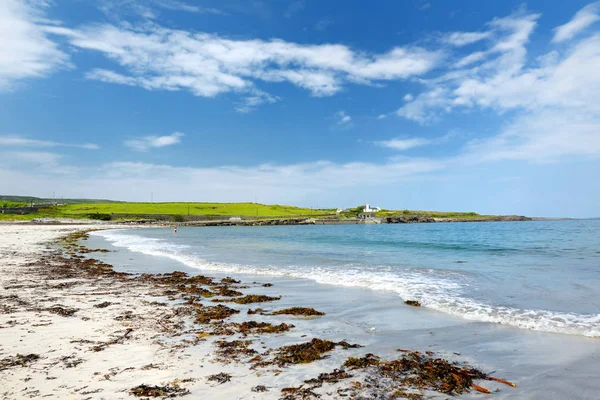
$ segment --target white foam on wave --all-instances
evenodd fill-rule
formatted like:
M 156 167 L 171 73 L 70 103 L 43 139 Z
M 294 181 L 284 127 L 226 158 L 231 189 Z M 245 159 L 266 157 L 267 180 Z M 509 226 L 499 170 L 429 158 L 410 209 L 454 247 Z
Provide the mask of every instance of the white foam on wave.
M 600 338 L 600 314 L 581 314 L 544 310 L 522 309 L 486 304 L 463 295 L 468 284 L 455 279 L 440 276 L 439 271 L 407 270 L 391 272 L 388 268 L 370 269 L 347 266 L 341 274 L 340 268 L 316 267 L 302 267 L 252 266 L 239 264 L 211 262 L 190 254 L 190 246 L 174 244 L 165 240 L 150 238 L 118 231 L 99 231 L 90 233 L 103 237 L 115 246 L 154 256 L 164 256 L 182 263 L 188 267 L 225 273 L 239 273 L 310 279 L 318 283 L 342 286 L 360 287 L 376 290 L 394 291 L 404 300 L 418 300 L 423 306 L 469 320 L 503 324 L 525 329 Z

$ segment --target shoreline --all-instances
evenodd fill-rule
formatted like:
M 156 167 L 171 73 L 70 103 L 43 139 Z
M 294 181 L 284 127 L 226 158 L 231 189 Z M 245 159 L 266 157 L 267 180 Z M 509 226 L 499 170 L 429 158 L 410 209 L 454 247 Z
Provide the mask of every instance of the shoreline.
M 74 239 L 85 236 L 78 231 L 123 227 L 97 225 L 33 227 L 25 225 L 4 226 L 0 228 L 10 245 L 0 247 L 4 259 L 1 272 L 3 310 L 0 321 L 0 359 L 20 362 L 22 366 L 11 365 L 0 372 L 0 381 L 6 398 L 54 396 L 61 398 L 73 393 L 84 398 L 130 398 L 130 393 L 142 385 L 155 386 L 181 394 L 188 391 L 193 395 L 246 398 L 309 398 L 312 394 L 343 393 L 354 396 L 388 392 L 396 386 L 415 397 L 434 388 L 440 389 L 439 383 L 424 381 L 413 385 L 399 384 L 387 375 L 385 387 L 372 383 L 391 354 L 383 354 L 381 359 L 363 359 L 365 352 L 353 343 L 330 341 L 313 337 L 313 342 L 306 342 L 310 337 L 294 330 L 293 324 L 310 323 L 311 318 L 278 316 L 281 323 L 262 322 L 247 324 L 258 316 L 270 315 L 259 311 L 251 316 L 247 311 L 266 305 L 275 307 L 278 298 L 271 298 L 269 302 L 245 302 L 236 289 L 244 290 L 243 295 L 251 294 L 264 284 L 208 281 L 201 287 L 189 284 L 191 277 L 151 275 L 135 277 L 112 269 L 107 263 L 86 261 L 85 255 L 95 252 L 77 244 Z M 472 387 L 471 376 L 455 378 L 450 375 L 467 367 L 444 360 L 445 374 L 455 394 L 484 387 L 496 390 L 504 384 L 493 381 L 479 381 Z M 308 350 L 310 363 L 298 365 L 282 363 L 277 358 L 286 346 L 307 343 L 317 344 Z M 433 354 L 406 351 L 406 356 L 392 355 L 391 362 L 411 357 L 420 360 L 413 368 L 422 368 L 435 359 Z M 238 344 L 241 348 L 230 349 L 225 363 L 215 360 L 217 342 Z M 194 325 L 192 316 L 215 310 L 231 313 L 232 319 L 217 315 Z M 60 251 L 47 244 L 67 234 L 72 234 L 63 245 L 72 258 L 64 258 Z M 340 361 L 346 362 L 352 358 L 361 365 L 351 374 L 339 375 Z M 268 350 L 247 347 L 251 344 L 275 342 Z M 310 384 L 299 378 L 298 371 L 317 380 Z M 15 360 L 17 354 L 32 355 L 31 359 Z M 216 385 L 209 377 L 226 381 Z

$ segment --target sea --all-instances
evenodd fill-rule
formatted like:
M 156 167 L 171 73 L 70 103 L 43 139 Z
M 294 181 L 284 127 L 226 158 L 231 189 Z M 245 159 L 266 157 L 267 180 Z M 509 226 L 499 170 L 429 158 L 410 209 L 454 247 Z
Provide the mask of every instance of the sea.
M 418 300 L 423 307 L 469 320 L 504 324 L 520 328 L 593 337 L 600 337 L 600 220 L 562 220 L 558 221 L 356 225 L 243 227 L 180 227 L 176 235 L 171 228 L 100 231 L 95 233 L 114 246 L 149 255 L 168 258 L 194 269 L 232 274 L 247 274 L 278 277 L 310 279 L 320 284 L 357 287 L 397 294 L 397 302 Z M 170 272 L 177 267 L 167 263 L 161 272 Z
M 278 346 L 309 336 L 357 342 L 366 346 L 362 351 L 394 357 L 399 347 L 435 352 L 449 358 L 466 361 L 518 383 L 519 391 L 499 386 L 495 398 L 537 399 L 600 398 L 600 384 L 596 376 L 600 368 L 600 220 L 559 220 L 506 222 L 460 223 L 276 226 L 248 227 L 179 227 L 175 235 L 173 228 L 142 228 L 94 231 L 88 240 L 87 247 L 103 247 L 114 251 L 93 255 L 110 263 L 118 270 L 135 273 L 162 273 L 176 271 L 220 277 L 231 276 L 251 284 L 246 293 L 282 295 L 281 301 L 259 305 L 267 309 L 296 306 L 313 307 L 328 314 L 315 320 L 294 319 L 295 330 L 287 335 L 271 337 L 269 345 Z M 343 360 L 333 355 L 323 362 L 336 369 Z M 421 307 L 405 305 L 406 300 L 417 300 Z M 275 322 L 276 317 L 261 317 Z M 260 283 L 274 284 L 265 288 Z

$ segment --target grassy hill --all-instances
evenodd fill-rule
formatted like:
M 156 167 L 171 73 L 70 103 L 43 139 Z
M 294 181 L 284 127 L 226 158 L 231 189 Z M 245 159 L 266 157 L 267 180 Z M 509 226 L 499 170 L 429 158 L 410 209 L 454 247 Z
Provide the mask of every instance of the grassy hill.
M 44 208 L 35 213 L 23 215 L 5 214 L 0 214 L 0 219 L 6 220 L 10 219 L 27 220 L 44 217 L 69 218 L 117 219 L 124 218 L 131 219 L 158 216 L 169 216 L 175 219 L 181 219 L 187 216 L 197 216 L 217 218 L 219 217 L 228 218 L 233 216 L 261 218 L 274 218 L 278 217 L 285 218 L 335 215 L 335 210 L 331 209 L 325 210 L 312 210 L 314 209 L 282 205 L 269 205 L 253 203 L 185 203 L 174 202 L 158 203 L 107 202 L 105 203 L 91 203 L 69 204 Z
M 2 195 L 0 195 L 0 206 L 5 203 L 13 203 L 27 205 L 33 203 L 48 203 L 57 202 L 65 204 L 97 203 L 121 203 L 117 201 L 102 199 L 59 199 L 43 198 L 28 196 Z

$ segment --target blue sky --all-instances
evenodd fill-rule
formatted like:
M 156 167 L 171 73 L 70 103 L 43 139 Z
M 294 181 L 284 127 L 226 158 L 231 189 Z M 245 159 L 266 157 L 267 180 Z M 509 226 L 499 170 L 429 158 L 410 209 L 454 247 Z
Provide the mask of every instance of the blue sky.
M 351 206 L 367 202 L 387 208 L 435 209 L 543 216 L 599 216 L 600 115 L 600 2 L 578 1 L 377 1 L 338 1 L 5 0 L 0 3 L 0 194 L 105 198 L 148 201 L 152 191 L 155 201 L 254 201 L 324 207 Z

